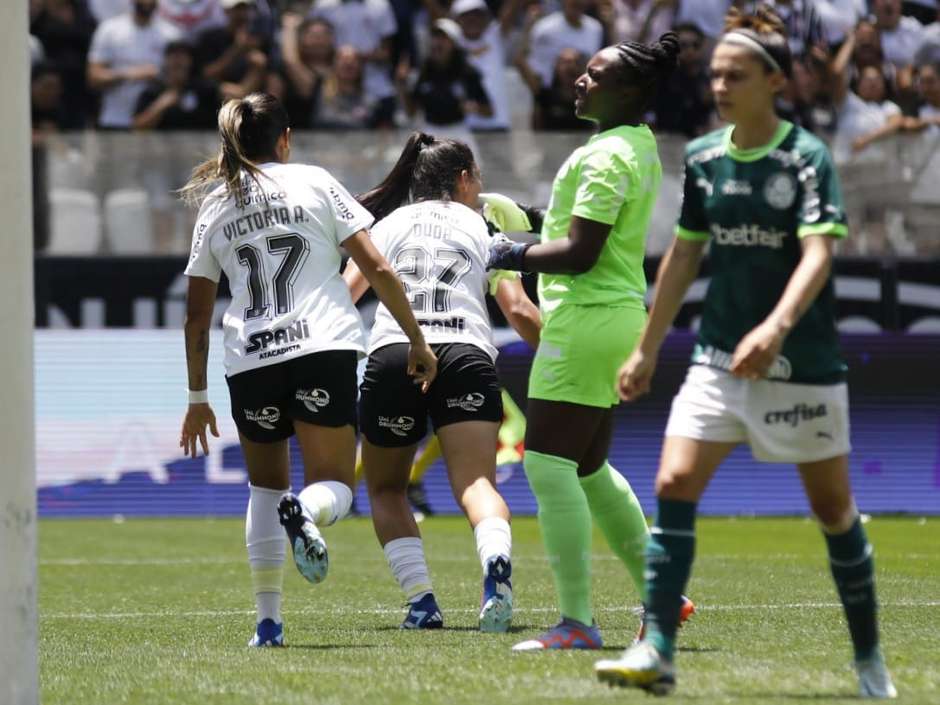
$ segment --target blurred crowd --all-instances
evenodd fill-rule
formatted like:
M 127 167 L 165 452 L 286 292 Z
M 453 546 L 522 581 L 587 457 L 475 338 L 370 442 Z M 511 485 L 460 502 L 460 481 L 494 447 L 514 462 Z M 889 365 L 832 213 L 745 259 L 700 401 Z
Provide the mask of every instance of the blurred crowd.
M 602 46 L 624 40 L 650 41 L 671 28 L 681 37 L 680 68 L 652 103 L 649 121 L 657 130 L 693 137 L 716 126 L 708 78 L 708 59 L 730 5 L 747 10 L 756 3 L 739 0 L 451 0 L 268 0 L 30 0 L 32 63 L 32 114 L 35 134 L 91 127 L 113 130 L 187 130 L 212 128 L 220 101 L 263 89 L 283 98 L 296 129 L 376 129 L 417 125 L 434 130 L 502 131 L 510 129 L 515 90 L 531 91 L 530 126 L 536 130 L 577 130 L 590 128 L 573 114 L 573 84 L 591 55 Z M 769 4 L 786 23 L 795 60 L 793 77 L 778 106 L 784 116 L 833 141 L 838 156 L 858 153 L 885 136 L 904 131 L 937 130 L 940 123 L 940 27 L 937 0 L 769 0 Z M 522 81 L 508 81 L 513 68 Z

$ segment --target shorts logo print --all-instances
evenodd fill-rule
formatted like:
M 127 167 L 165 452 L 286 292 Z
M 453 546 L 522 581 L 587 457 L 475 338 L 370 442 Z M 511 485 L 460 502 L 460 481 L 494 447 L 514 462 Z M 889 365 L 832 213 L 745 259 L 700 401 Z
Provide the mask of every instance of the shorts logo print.
M 415 424 L 414 418 L 409 416 L 398 416 L 394 417 L 378 416 L 378 426 L 389 430 L 394 434 L 403 437 L 414 428 Z
M 244 410 L 246 420 L 254 422 L 263 428 L 269 430 L 275 430 L 274 424 L 278 422 L 281 416 L 280 411 L 277 406 L 267 406 L 257 411 L 253 411 L 248 409 Z
M 314 413 L 318 413 L 319 409 L 327 406 L 330 402 L 330 396 L 328 392 L 321 388 L 315 388 L 310 390 L 298 389 L 294 398 L 303 402 L 305 407 L 310 411 Z
M 472 392 L 458 397 L 446 399 L 447 408 L 459 408 L 468 412 L 476 412 L 485 404 L 485 398 L 482 393 Z
M 765 414 L 764 420 L 765 424 L 771 425 L 780 423 L 789 425 L 795 428 L 801 421 L 809 421 L 828 416 L 827 404 L 809 405 L 800 402 L 790 409 L 775 411 L 770 411 Z

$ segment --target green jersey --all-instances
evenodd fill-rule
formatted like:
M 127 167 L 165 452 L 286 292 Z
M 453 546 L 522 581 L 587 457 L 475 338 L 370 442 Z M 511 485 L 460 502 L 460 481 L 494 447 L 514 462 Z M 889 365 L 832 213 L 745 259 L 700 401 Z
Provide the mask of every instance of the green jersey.
M 560 168 L 554 180 L 551 200 L 543 222 L 541 237 L 542 243 L 567 237 L 572 217 L 576 216 L 611 225 L 611 230 L 595 265 L 584 274 L 540 274 L 539 295 L 544 310 L 551 311 L 561 303 L 618 305 L 628 302 L 642 302 L 646 288 L 643 264 L 646 233 L 661 181 L 662 173 L 655 137 L 646 125 L 616 127 L 593 136 L 585 145 L 575 150 Z
M 693 362 L 726 368 L 739 341 L 773 311 L 802 255 L 799 239 L 813 234 L 844 238 L 848 232 L 838 178 L 825 145 L 810 133 L 783 120 L 770 143 L 760 148 L 742 151 L 732 144 L 730 127 L 694 140 L 686 148 L 684 198 L 677 233 L 678 238 L 710 241 L 711 276 Z M 818 296 L 786 338 L 781 354 L 768 373 L 769 378 L 797 383 L 828 384 L 844 381 L 846 367 L 841 357 L 835 323 L 835 295 L 831 276 Z

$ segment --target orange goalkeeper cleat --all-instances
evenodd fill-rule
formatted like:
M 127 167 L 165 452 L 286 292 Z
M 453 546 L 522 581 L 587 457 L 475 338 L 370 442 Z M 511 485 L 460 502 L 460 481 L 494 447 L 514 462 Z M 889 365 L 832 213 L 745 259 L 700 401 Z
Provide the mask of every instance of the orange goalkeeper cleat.
M 682 602 L 679 615 L 678 626 L 682 627 L 687 620 L 695 613 L 695 605 L 690 599 L 683 595 Z M 646 628 L 644 616 L 641 612 L 641 624 L 637 635 L 635 639 L 635 643 L 641 641 L 645 636 Z

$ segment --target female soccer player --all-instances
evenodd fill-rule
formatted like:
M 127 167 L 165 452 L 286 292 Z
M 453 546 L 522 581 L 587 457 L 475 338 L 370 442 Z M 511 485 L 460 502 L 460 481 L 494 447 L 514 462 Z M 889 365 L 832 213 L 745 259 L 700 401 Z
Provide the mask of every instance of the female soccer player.
M 290 148 L 288 117 L 280 103 L 270 95 L 257 93 L 225 103 L 217 116 L 221 141 L 219 156 L 198 166 L 181 193 L 190 200 L 202 199 L 186 273 L 189 277 L 185 333 L 190 402 L 182 427 L 180 446 L 195 458 L 198 442 L 207 453 L 206 426 L 217 436 L 216 421 L 207 399 L 207 351 L 218 279 L 225 271 L 233 299 L 224 317 L 226 377 L 250 483 L 246 538 L 258 613 L 257 627 L 250 646 L 279 646 L 284 642 L 280 610 L 285 544 L 279 521 L 285 527 L 299 571 L 312 583 L 324 579 L 328 565 L 326 546 L 317 529 L 343 517 L 349 511 L 356 444 L 356 363 L 364 351 L 360 319 L 339 272 L 341 243 L 408 336 L 408 372 L 426 389 L 435 375 L 436 361 L 409 307 L 402 285 L 367 235 L 372 218 L 327 171 L 314 166 L 287 164 Z M 289 493 L 288 438 L 296 433 L 303 457 L 306 488 L 296 497 Z
M 411 135 L 399 159 L 385 180 L 359 200 L 379 221 L 372 231 L 373 241 L 405 283 L 411 305 L 439 361 L 439 375 L 427 395 L 418 393 L 408 379 L 405 334 L 384 305 L 378 307 L 369 343 L 369 358 L 361 387 L 362 453 L 375 530 L 392 570 L 410 605 L 402 628 L 439 628 L 444 624 L 433 593 L 418 528 L 406 500 L 406 490 L 417 445 L 425 434 L 428 416 L 440 444 L 454 495 L 473 528 L 484 577 L 479 624 L 482 631 L 507 631 L 512 618 L 510 510 L 494 487 L 498 433 L 503 416 L 501 393 L 494 362 L 497 355 L 484 296 L 489 288 L 509 321 L 533 348 L 538 344 L 540 321 L 538 311 L 523 291 L 518 275 L 485 270 L 490 234 L 484 219 L 475 211 L 481 187 L 480 173 L 467 144 L 416 132 Z M 369 288 L 356 263 L 343 274 L 356 300 Z
M 545 324 L 530 375 L 524 467 L 539 506 L 538 519 L 560 602 L 561 622 L 540 637 L 517 644 L 515 650 L 600 648 L 603 640 L 593 619 L 590 570 L 592 517 L 598 522 L 610 546 L 627 567 L 640 595 L 643 587 L 643 552 L 648 531 L 642 509 L 626 479 L 607 461 L 614 407 L 619 401 L 611 380 L 633 349 L 646 320 L 644 297 L 646 282 L 642 266 L 646 233 L 662 176 L 655 138 L 642 118 L 657 87 L 674 69 L 679 48 L 677 36 L 670 32 L 651 45 L 628 42 L 605 48 L 593 56 L 576 83 L 576 111 L 580 117 L 597 123 L 599 132 L 569 157 L 556 175 L 550 204 L 541 227 L 541 244 L 527 245 L 495 237 L 491 250 L 491 268 L 541 272 L 538 291 Z M 501 212 L 500 203 L 491 197 L 486 205 Z
M 791 63 L 783 24 L 768 11 L 751 16 L 732 13 L 711 62 L 712 85 L 720 115 L 732 126 L 689 143 L 686 155 L 684 197 L 676 238 L 661 266 L 651 316 L 637 348 L 619 373 L 619 392 L 628 401 L 648 391 L 661 344 L 696 273 L 705 244 L 710 241 L 711 275 L 699 336 L 686 381 L 672 404 L 657 478 L 658 512 L 647 552 L 646 637 L 617 660 L 599 661 L 595 670 L 602 680 L 666 693 L 674 687 L 673 659 L 676 617 L 694 557 L 696 505 L 717 467 L 736 445 L 747 442 L 758 460 L 796 464 L 812 508 L 826 539 L 833 574 L 849 625 L 863 697 L 895 697 L 895 692 L 878 646 L 872 553 L 850 490 L 847 456 L 849 447 L 846 369 L 839 351 L 831 270 L 833 242 L 848 234 L 837 176 L 825 146 L 811 134 L 780 119 L 774 113 L 774 95 L 784 87 Z

